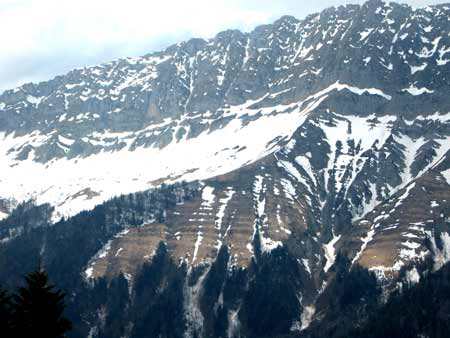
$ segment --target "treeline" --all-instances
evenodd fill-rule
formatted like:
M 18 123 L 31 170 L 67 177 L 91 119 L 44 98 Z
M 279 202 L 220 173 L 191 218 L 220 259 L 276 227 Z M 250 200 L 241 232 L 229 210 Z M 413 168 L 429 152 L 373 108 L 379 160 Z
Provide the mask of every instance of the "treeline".
M 56 224 L 44 224 L 38 227 L 26 227 L 20 235 L 5 242 L 0 245 L 0 284 L 11 293 L 22 281 L 22 276 L 35 268 L 39 256 L 51 280 L 62 289 L 70 291 L 67 301 L 67 317 L 72 321 L 74 329 L 70 333 L 70 337 L 86 337 L 90 323 L 96 322 L 95 315 L 105 306 L 123 310 L 123 304 L 128 298 L 128 283 L 122 275 L 119 280 L 108 281 L 100 279 L 89 285 L 83 280 L 84 272 L 89 261 L 114 235 L 128 227 L 137 227 L 149 223 L 165 222 L 166 213 L 178 203 L 193 199 L 201 190 L 197 183 L 179 183 L 172 185 L 166 185 L 144 192 L 116 197 L 89 211 L 85 211 L 68 219 L 63 219 Z M 28 205 L 16 209 L 13 216 L 3 220 L 2 225 L 13 228 L 18 224 L 32 224 L 40 207 Z M 117 324 L 124 323 L 118 320 Z
M 32 199 L 21 203 L 12 211 L 8 218 L 0 221 L 0 239 L 6 239 L 13 238 L 20 235 L 25 232 L 31 231 L 32 229 L 48 225 L 54 208 L 48 204 L 36 205 Z
M 355 330 L 352 337 L 361 338 L 379 338 L 392 337 L 407 338 L 418 337 L 441 338 L 449 337 L 450 333 L 450 262 L 436 272 L 427 274 L 420 283 L 415 285 L 406 285 L 402 288 L 397 290 L 389 299 L 387 303 L 370 316 L 366 324 L 362 328 Z
M 280 247 L 253 260 L 248 269 L 229 269 L 229 251 L 224 245 L 211 266 L 200 266 L 190 269 L 187 265 L 174 262 L 165 245 L 162 241 L 153 257 L 135 275 L 132 289 L 128 279 L 122 274 L 109 280 L 101 278 L 89 284 L 82 282 L 74 289 L 70 289 L 66 314 L 73 324 L 73 329 L 68 333 L 68 337 L 85 337 L 90 333 L 97 338 L 117 338 L 125 336 L 133 338 L 156 337 L 182 338 L 191 327 L 192 337 L 226 337 L 230 334 L 234 337 L 260 338 L 265 337 L 351 338 L 420 337 L 447 337 L 450 327 L 450 265 L 448 264 L 441 270 L 423 277 L 420 284 L 404 287 L 392 295 L 386 304 L 380 303 L 380 289 L 373 274 L 360 266 L 351 266 L 347 258 L 339 254 L 331 272 L 334 276 L 316 303 L 318 314 L 322 321 L 311 324 L 310 328 L 300 333 L 288 333 L 301 313 L 298 294 L 304 288 L 301 268 L 286 247 Z M 196 303 L 202 314 L 202 328 L 195 328 L 195 319 L 187 314 Z M 202 286 L 194 303 L 186 296 L 198 287 L 200 279 Z M 235 313 L 239 324 L 235 331 L 228 318 L 230 313 Z M 18 299 L 14 296 L 8 302 L 13 303 Z M 15 313 L 12 306 L 6 313 Z M 56 304 L 62 298 L 54 297 Z M 5 308 L 0 306 L 3 314 Z M 5 299 L 3 291 L 1 299 Z
M 406 338 L 426 337 L 431 338 L 449 338 L 450 326 L 450 262 L 437 272 L 425 274 L 419 284 L 405 284 L 390 295 L 387 303 L 380 303 L 379 288 L 371 273 L 360 267 L 349 269 L 344 268 L 348 263 L 341 257 L 335 266 L 336 276 L 319 301 L 326 301 L 327 305 L 320 322 L 312 324 L 309 329 L 299 334 L 294 334 L 289 337 L 314 338 L 383 338 L 389 337 Z
M 105 222 L 123 226 L 136 226 L 145 222 L 154 221 L 161 223 L 165 222 L 165 211 L 170 208 L 174 207 L 177 203 L 192 199 L 198 191 L 199 187 L 199 183 L 190 183 L 182 182 L 171 185 L 163 184 L 157 188 L 141 192 L 115 197 L 96 207 L 93 211 L 97 216 L 103 214 Z M 37 228 L 50 226 L 52 214 L 54 212 L 54 208 L 48 204 L 36 205 L 34 200 L 30 200 L 18 204 L 8 217 L 0 222 L 0 240 L 11 239 L 15 237 L 31 231 Z M 62 219 L 58 224 L 64 223 L 69 220 Z M 89 215 L 90 211 L 84 213 Z
M 222 246 L 216 259 L 211 266 L 203 266 L 189 267 L 185 264 L 176 263 L 168 252 L 165 244 L 161 242 L 152 260 L 144 264 L 134 277 L 134 287 L 129 294 L 126 279 L 121 275 L 109 281 L 102 279 L 96 281 L 91 291 L 87 290 L 79 304 L 89 305 L 88 318 L 85 314 L 83 322 L 90 325 L 70 334 L 74 337 L 83 337 L 82 332 L 93 332 L 95 338 L 118 338 L 126 336 L 132 338 L 162 337 L 167 338 L 180 338 L 188 336 L 193 338 L 210 337 L 244 337 L 248 338 L 275 337 L 281 333 L 288 333 L 293 323 L 300 315 L 299 299 L 297 295 L 301 286 L 301 270 L 298 263 L 284 247 L 278 247 L 270 253 L 263 253 L 258 260 L 254 260 L 248 269 L 238 268 L 229 269 L 230 254 L 227 246 Z M 233 327 L 229 320 L 229 313 L 235 313 L 239 327 Z
M 49 274 L 54 281 L 64 289 L 73 289 L 79 284 L 80 276 L 88 261 L 117 233 L 128 227 L 137 227 L 143 224 L 164 222 L 167 211 L 178 203 L 192 199 L 199 192 L 199 185 L 195 183 L 178 183 L 171 185 L 162 185 L 158 188 L 143 192 L 120 196 L 112 199 L 100 205 L 89 211 L 84 211 L 68 219 L 63 219 L 55 224 L 48 224 L 48 217 L 43 217 L 47 212 L 44 206 L 21 205 L 8 218 L 1 222 L 0 226 L 10 229 L 16 229 L 25 224 L 30 225 L 23 228 L 18 237 L 11 238 L 0 246 L 0 282 L 4 284 L 6 288 L 13 287 L 19 283 L 22 275 L 33 270 L 36 265 L 36 257 L 40 257 Z M 36 219 L 43 222 L 39 227 L 31 226 Z M 46 218 L 47 224 L 42 220 Z
M 381 291 L 374 274 L 359 266 L 353 266 L 345 256 L 338 254 L 335 264 L 330 270 L 332 277 L 316 303 L 317 315 L 321 320 L 300 333 L 290 332 L 291 328 L 301 317 L 300 294 L 309 287 L 309 278 L 286 246 L 276 248 L 269 254 L 260 252 L 247 269 L 236 268 L 230 269 L 230 256 L 226 247 L 222 247 L 217 258 L 211 265 L 192 268 L 173 260 L 162 242 L 154 256 L 133 277 L 133 289 L 127 276 L 121 274 L 109 280 L 101 278 L 86 283 L 82 276 L 88 262 L 114 235 L 125 227 L 138 226 L 147 222 L 164 222 L 167 211 L 178 203 L 194 198 L 201 191 L 200 186 L 180 183 L 141 193 L 117 197 L 99 206 L 53 225 L 44 224 L 36 228 L 30 227 L 19 236 L 0 245 L 0 284 L 8 290 L 0 292 L 1 337 L 9 337 L 4 332 L 30 327 L 19 322 L 25 320 L 23 304 L 30 304 L 26 290 L 32 285 L 47 285 L 49 278 L 67 293 L 65 313 L 62 294 L 49 286 L 48 292 L 53 292 L 53 307 L 58 309 L 50 318 L 56 322 L 57 334 L 66 334 L 72 338 L 91 336 L 97 338 L 117 338 L 126 336 L 132 338 L 157 337 L 182 338 L 189 329 L 193 337 L 226 337 L 231 336 L 252 338 L 271 337 L 343 338 L 428 337 L 446 337 L 450 329 L 450 266 L 446 265 L 441 271 L 423 276 L 419 285 L 407 286 L 392 295 L 386 304 L 379 303 Z M 37 217 L 33 207 L 22 207 L 4 223 L 12 227 L 16 224 L 32 224 L 33 217 Z M 38 256 L 50 277 L 28 276 L 22 289 L 14 290 L 22 281 L 22 276 L 35 268 Z M 8 333 L 12 337 L 34 337 L 38 334 Z M 195 327 L 198 309 L 202 316 L 201 327 Z M 62 331 L 68 328 L 65 315 L 73 325 L 72 331 Z M 200 280 L 203 287 L 198 291 Z

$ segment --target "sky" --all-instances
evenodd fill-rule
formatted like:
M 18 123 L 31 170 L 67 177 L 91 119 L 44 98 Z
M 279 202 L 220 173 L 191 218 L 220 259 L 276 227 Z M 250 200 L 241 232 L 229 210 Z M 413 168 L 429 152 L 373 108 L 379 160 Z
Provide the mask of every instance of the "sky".
M 270 23 L 284 15 L 292 15 L 300 19 L 309 14 L 319 12 L 328 7 L 351 3 L 364 3 L 364 1 L 349 0 L 202 0 L 25 0 L 0 0 L 0 92 L 26 83 L 43 81 L 67 72 L 74 68 L 96 64 L 127 56 L 138 56 L 159 50 L 192 37 L 211 38 L 224 29 L 238 29 L 248 32 L 258 25 Z M 450 1 L 416 0 L 398 1 L 417 7 L 446 2 Z

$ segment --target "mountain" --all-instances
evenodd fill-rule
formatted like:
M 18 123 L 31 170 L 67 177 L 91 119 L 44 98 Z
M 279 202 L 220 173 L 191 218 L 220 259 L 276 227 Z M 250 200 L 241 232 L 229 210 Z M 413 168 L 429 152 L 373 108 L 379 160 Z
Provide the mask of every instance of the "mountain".
M 0 237 L 0 279 L 10 284 L 40 256 L 54 278 L 72 291 L 73 318 L 78 325 L 74 336 L 123 337 L 255 337 L 303 334 L 337 321 L 335 311 L 355 325 L 363 325 L 382 302 L 401 285 L 413 285 L 443 267 L 450 259 L 450 4 L 416 9 L 395 3 L 370 0 L 364 4 L 331 8 L 301 20 L 288 16 L 248 33 L 228 30 L 209 40 L 193 39 L 138 58 L 127 58 L 92 67 L 81 68 L 46 82 L 25 85 L 0 95 Z M 349 311 L 334 301 L 342 287 L 348 289 L 343 301 L 353 298 Z

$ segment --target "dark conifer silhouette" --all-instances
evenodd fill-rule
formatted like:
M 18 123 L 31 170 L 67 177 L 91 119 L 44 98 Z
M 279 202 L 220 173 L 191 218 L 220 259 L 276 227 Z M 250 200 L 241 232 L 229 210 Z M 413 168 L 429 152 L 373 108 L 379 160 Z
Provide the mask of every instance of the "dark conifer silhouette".
M 71 329 L 71 323 L 62 315 L 65 307 L 64 300 L 64 294 L 61 290 L 56 290 L 54 285 L 50 284 L 47 273 L 40 269 L 30 273 L 25 277 L 26 285 L 18 289 L 18 293 L 13 296 L 13 314 L 12 329 L 15 337 L 35 337 L 58 338 L 65 337 L 65 333 Z
M 11 313 L 12 309 L 11 304 L 11 298 L 9 294 L 4 290 L 0 288 L 0 332 L 2 336 L 9 337 L 11 336 Z

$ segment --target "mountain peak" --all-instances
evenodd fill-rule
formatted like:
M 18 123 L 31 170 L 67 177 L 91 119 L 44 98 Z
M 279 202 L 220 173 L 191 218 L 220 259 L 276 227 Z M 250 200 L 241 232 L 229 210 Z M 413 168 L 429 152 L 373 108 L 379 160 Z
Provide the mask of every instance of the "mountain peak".
M 291 16 L 284 16 L 271 25 L 260 26 L 248 34 L 235 30 L 226 30 L 210 40 L 194 39 L 174 45 L 162 51 L 135 58 L 126 58 L 95 66 L 77 69 L 47 82 L 26 85 L 0 95 L 0 131 L 5 140 L 4 159 L 5 170 L 32 165 L 57 168 L 64 163 L 68 165 L 96 162 L 100 155 L 116 162 L 121 156 L 138 158 L 138 153 L 150 152 L 161 164 L 156 165 L 151 160 L 148 165 L 158 169 L 151 176 L 139 170 L 124 179 L 118 171 L 111 169 L 111 175 L 126 181 L 141 182 L 137 189 L 151 188 L 157 182 L 184 179 L 203 179 L 223 174 L 262 159 L 282 147 L 309 114 L 327 117 L 331 114 L 381 117 L 393 114 L 407 120 L 449 108 L 448 91 L 448 24 L 445 16 L 450 10 L 441 7 L 441 16 L 425 11 L 419 17 L 409 8 L 389 4 L 389 8 L 381 1 L 370 1 L 363 6 L 375 14 L 355 14 L 355 6 L 333 8 L 300 21 Z M 203 138 L 211 142 L 209 151 L 197 157 L 198 163 L 212 163 L 207 169 L 189 160 L 167 174 L 171 162 L 169 154 L 176 148 L 183 153 L 191 143 L 200 149 Z M 284 119 L 294 124 L 288 128 L 280 122 L 258 136 L 261 146 L 249 142 L 243 134 L 256 135 L 252 128 L 268 128 L 265 121 L 280 121 Z M 93 205 L 117 192 L 113 190 L 86 202 Z M 219 140 L 215 135 L 232 135 L 243 131 L 242 138 Z M 32 189 L 43 196 L 48 187 L 44 183 Z M 34 193 L 29 191 L 7 197 L 19 200 Z M 227 170 L 221 163 L 224 159 L 234 158 Z M 81 178 L 81 186 L 73 188 L 82 190 L 90 183 Z M 65 200 L 79 191 L 72 191 L 60 196 Z M 53 194 L 42 201 L 53 202 Z M 93 174 L 92 180 L 98 180 L 97 174 Z M 415 30 L 420 27 L 420 36 Z
M 14 276 L 37 255 L 70 287 L 81 317 L 80 336 L 173 336 L 167 332 L 176 326 L 176 337 L 298 336 L 315 320 L 312 329 L 333 328 L 337 313 L 350 323 L 367 321 L 367 310 L 396 288 L 414 284 L 450 261 L 450 30 L 448 5 L 423 10 L 372 0 L 364 4 L 334 7 L 300 20 L 287 16 L 246 34 L 236 30 L 223 31 L 210 40 L 190 39 L 158 52 L 77 69 L 44 83 L 28 84 L 0 95 L 0 219 L 0 241 L 4 256 L 0 276 Z M 160 325 L 155 314 L 175 313 L 174 325 Z M 348 293 L 354 298 L 345 311 L 333 307 L 348 302 Z M 95 301 L 87 307 L 85 300 L 95 293 Z M 342 290 L 346 285 L 359 286 L 351 290 Z M 116 294 L 120 294 L 122 303 L 117 307 Z M 97 301 L 102 294 L 109 298 Z

